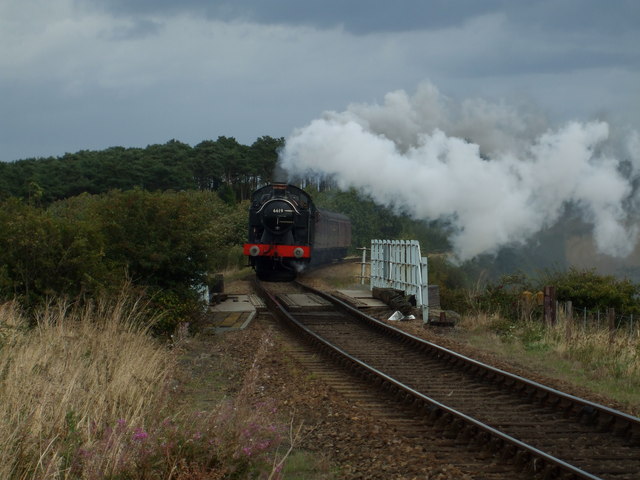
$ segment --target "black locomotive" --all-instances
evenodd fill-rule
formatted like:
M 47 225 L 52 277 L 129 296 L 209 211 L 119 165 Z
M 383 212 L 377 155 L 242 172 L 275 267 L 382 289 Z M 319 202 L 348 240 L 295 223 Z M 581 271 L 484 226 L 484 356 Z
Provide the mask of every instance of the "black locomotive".
M 297 186 L 281 183 L 274 183 L 256 190 L 252 195 L 252 201 L 249 211 L 249 226 L 248 241 L 244 246 L 244 251 L 260 280 L 283 281 L 290 281 L 309 264 L 320 264 L 344 257 L 351 243 L 351 224 L 349 219 L 344 215 L 317 209 L 309 195 Z

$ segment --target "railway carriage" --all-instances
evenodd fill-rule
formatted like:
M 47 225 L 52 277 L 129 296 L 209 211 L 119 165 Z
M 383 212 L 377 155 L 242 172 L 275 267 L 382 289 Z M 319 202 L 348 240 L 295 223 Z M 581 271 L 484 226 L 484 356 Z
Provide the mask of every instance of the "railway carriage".
M 296 275 L 310 265 L 327 263 L 345 256 L 351 243 L 351 224 L 347 216 L 327 211 L 317 209 L 309 194 L 295 186 L 283 183 L 273 183 L 257 190 L 252 194 L 249 212 L 249 224 L 248 241 L 244 245 L 244 254 L 248 256 L 250 265 L 254 268 L 258 277 L 263 280 L 288 281 L 295 279 Z

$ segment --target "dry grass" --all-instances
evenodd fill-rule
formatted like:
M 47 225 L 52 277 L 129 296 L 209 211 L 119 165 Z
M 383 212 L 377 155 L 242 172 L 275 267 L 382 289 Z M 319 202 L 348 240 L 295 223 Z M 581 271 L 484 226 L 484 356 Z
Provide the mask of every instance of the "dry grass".
M 29 479 L 68 478 L 71 471 L 71 457 L 76 447 L 97 442 L 104 433 L 104 429 L 118 419 L 143 429 L 151 412 L 160 411 L 163 398 L 163 388 L 173 365 L 173 358 L 166 349 L 150 340 L 143 325 L 140 305 L 123 295 L 115 301 L 100 301 L 78 308 L 63 302 L 52 303 L 40 313 L 36 328 L 27 331 L 24 327 L 26 322 L 13 303 L 5 304 L 0 309 L 0 328 L 4 333 L 0 349 L 0 479 Z M 122 453 L 115 445 L 96 467 L 103 472 L 112 471 Z
M 617 379 L 640 386 L 640 337 L 637 330 L 631 331 L 623 328 L 612 332 L 602 326 L 595 326 L 588 328 L 581 324 L 573 322 L 569 324 L 566 318 L 561 315 L 558 322 L 554 325 L 546 328 L 544 338 L 547 343 L 554 346 L 555 350 L 564 357 L 588 365 L 594 376 L 604 379 Z
M 160 344 L 148 335 L 149 318 L 143 305 L 124 294 L 113 301 L 98 301 L 78 307 L 62 302 L 52 303 L 40 312 L 36 328 L 29 328 L 15 303 L 0 304 L 0 480 L 141 479 L 209 480 L 221 478 L 280 478 L 284 464 L 299 436 L 300 429 L 282 424 L 274 415 L 277 409 L 270 401 L 255 402 L 252 395 L 260 387 L 256 382 L 257 370 L 265 353 L 261 347 L 235 399 L 221 402 L 209 411 L 195 411 L 187 405 L 179 410 L 170 401 L 176 399 L 168 385 L 174 382 L 178 348 Z M 186 334 L 184 327 L 176 332 L 172 346 L 176 347 Z
M 474 344 L 494 351 L 526 364 L 534 364 L 546 372 L 570 382 L 587 387 L 596 392 L 607 396 L 626 405 L 633 412 L 640 412 L 640 337 L 637 329 L 632 332 L 626 329 L 621 329 L 612 333 L 605 326 L 586 326 L 580 322 L 568 322 L 565 316 L 560 314 L 555 325 L 546 326 L 540 319 L 530 319 L 513 322 L 496 315 L 479 314 L 462 318 L 461 327 L 468 332 Z

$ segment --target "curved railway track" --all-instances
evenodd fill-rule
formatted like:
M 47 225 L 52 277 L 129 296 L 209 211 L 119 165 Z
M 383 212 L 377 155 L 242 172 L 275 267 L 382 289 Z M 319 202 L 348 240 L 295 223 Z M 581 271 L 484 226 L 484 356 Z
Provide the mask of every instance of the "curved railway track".
M 475 449 L 482 449 L 498 455 L 502 460 L 535 477 L 541 478 L 627 480 L 640 478 L 640 419 L 561 392 L 481 363 L 401 331 L 365 315 L 336 298 L 308 287 L 300 286 L 331 303 L 294 312 L 287 311 L 278 297 L 277 287 L 257 283 L 257 288 L 272 313 L 327 354 L 418 412 L 447 437 L 462 441 Z

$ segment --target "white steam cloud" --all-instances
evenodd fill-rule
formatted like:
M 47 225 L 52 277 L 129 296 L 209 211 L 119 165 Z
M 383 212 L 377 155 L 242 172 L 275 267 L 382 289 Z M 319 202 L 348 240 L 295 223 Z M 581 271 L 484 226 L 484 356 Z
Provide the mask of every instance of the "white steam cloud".
M 631 213 L 639 203 L 633 187 L 640 175 L 640 139 L 634 131 L 622 141 L 622 154 L 614 156 L 609 125 L 603 122 L 571 122 L 556 130 L 548 130 L 541 116 L 523 113 L 507 105 L 472 99 L 456 104 L 442 95 L 431 83 L 424 83 L 411 98 L 403 91 L 388 93 L 383 105 L 351 105 L 344 113 L 328 112 L 305 127 L 293 132 L 280 155 L 281 165 L 293 176 L 321 175 L 333 177 L 341 189 L 355 187 L 380 203 L 408 213 L 419 220 L 447 219 L 454 228 L 452 241 L 457 258 L 464 261 L 483 253 L 493 253 L 505 245 L 523 244 L 534 234 L 558 221 L 569 204 L 583 212 L 584 220 L 592 225 L 595 243 L 600 252 L 615 256 L 627 256 L 633 251 L 639 233 Z

